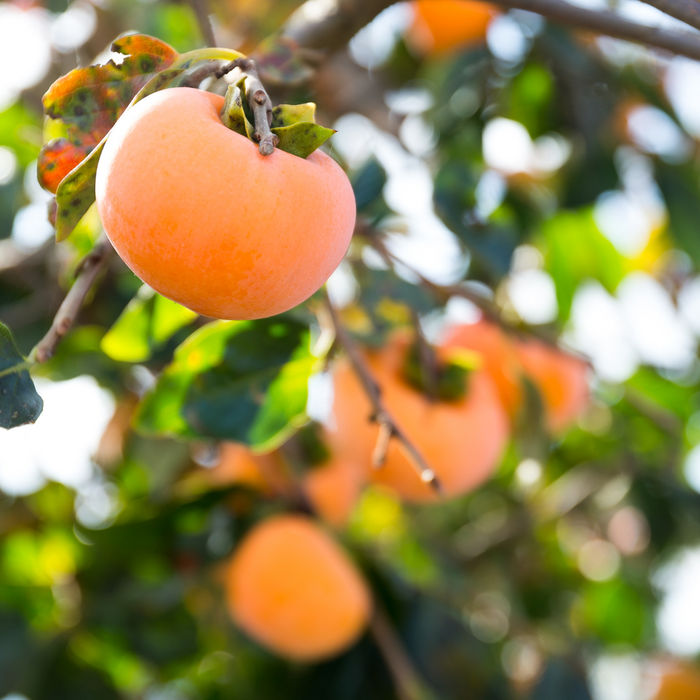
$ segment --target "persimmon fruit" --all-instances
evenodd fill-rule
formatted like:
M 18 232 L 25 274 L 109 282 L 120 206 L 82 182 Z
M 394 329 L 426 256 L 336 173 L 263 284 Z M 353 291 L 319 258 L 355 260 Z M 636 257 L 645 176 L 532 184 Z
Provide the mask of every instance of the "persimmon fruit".
M 474 0 L 416 0 L 412 5 L 414 12 L 414 19 L 409 34 L 409 40 L 422 54 L 439 54 L 483 41 L 486 36 L 488 25 L 497 13 L 492 5 Z
M 510 340 L 496 324 L 483 319 L 475 323 L 457 325 L 449 329 L 442 343 L 443 348 L 461 348 L 477 352 L 480 357 L 482 366 L 494 381 L 503 405 L 510 416 L 514 416 L 522 402 L 522 368 L 514 346 Z
M 515 341 L 516 352 L 526 374 L 536 386 L 542 398 L 546 424 L 549 431 L 555 434 L 563 431 L 573 423 L 588 405 L 589 393 L 587 377 L 588 369 L 586 362 L 579 358 L 535 339 Z
M 548 345 L 537 339 L 512 339 L 495 324 L 482 319 L 476 323 L 458 325 L 448 330 L 442 345 L 447 348 L 462 348 L 475 351 L 481 355 L 483 367 L 495 381 L 501 400 L 509 415 L 514 418 L 524 406 L 523 380 L 527 378 L 534 384 L 541 396 L 547 430 L 555 434 L 560 433 L 571 425 L 588 405 L 589 397 L 587 364 L 576 356 Z
M 103 226 L 116 251 L 138 277 L 165 296 L 205 316 L 229 319 L 253 319 L 276 315 L 304 301 L 322 285 L 342 260 L 350 241 L 355 222 L 355 203 L 352 188 L 343 170 L 328 155 L 316 150 L 305 159 L 276 149 L 272 155 L 262 156 L 253 142 L 226 127 L 218 116 L 224 104 L 223 97 L 191 88 L 172 88 L 150 95 L 125 112 L 113 128 L 100 159 L 96 179 L 96 200 Z
M 370 590 L 358 570 L 336 542 L 309 518 L 299 515 L 286 514 L 271 517 L 254 527 L 243 539 L 232 558 L 226 574 L 226 589 L 228 606 L 235 623 L 255 640 L 277 654 L 298 661 L 316 661 L 336 655 L 352 645 L 363 631 L 370 617 L 372 606 Z
M 409 384 L 404 375 L 404 363 L 412 342 L 409 336 L 402 334 L 392 337 L 382 349 L 364 353 L 367 364 L 380 388 L 382 400 L 388 412 L 417 448 L 440 482 L 444 497 L 456 497 L 476 488 L 486 481 L 498 465 L 509 436 L 509 422 L 501 403 L 494 382 L 484 369 L 470 371 L 464 396 L 454 401 L 434 400 Z M 439 498 L 434 489 L 422 481 L 397 439 L 391 439 L 383 467 L 375 470 L 371 465 L 371 458 L 380 429 L 371 419 L 373 408 L 349 361 L 342 359 L 334 369 L 334 413 L 339 438 L 343 443 L 344 452 L 364 466 L 370 480 L 393 488 L 406 500 L 412 502 L 430 502 Z M 449 350 L 437 348 L 439 358 L 449 359 Z

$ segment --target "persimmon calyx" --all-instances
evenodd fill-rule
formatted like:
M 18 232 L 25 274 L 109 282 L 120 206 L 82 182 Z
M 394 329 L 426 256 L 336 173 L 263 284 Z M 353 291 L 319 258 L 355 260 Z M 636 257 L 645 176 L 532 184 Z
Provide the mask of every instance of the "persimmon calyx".
M 417 342 L 408 349 L 403 366 L 403 376 L 407 383 L 419 391 L 440 401 L 453 402 L 461 400 L 466 394 L 469 375 L 471 368 L 460 362 L 439 360 L 433 353 L 431 365 L 428 372 L 424 366 L 425 359 Z
M 241 79 L 229 85 L 225 98 L 225 103 L 221 113 L 221 119 L 225 126 L 259 144 L 259 150 L 262 155 L 270 155 L 275 147 L 302 158 L 306 158 L 336 132 L 315 123 L 315 104 L 311 103 L 299 105 L 279 105 L 273 108 L 271 102 L 258 77 L 254 62 L 246 57 L 231 62 L 215 73 L 220 78 L 234 70 L 239 70 L 242 74 Z

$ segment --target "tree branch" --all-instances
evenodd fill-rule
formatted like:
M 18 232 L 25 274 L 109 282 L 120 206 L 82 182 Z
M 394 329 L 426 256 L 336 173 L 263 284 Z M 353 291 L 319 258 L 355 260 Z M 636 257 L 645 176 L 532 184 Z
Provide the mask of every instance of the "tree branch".
M 691 32 L 673 31 L 642 25 L 628 20 L 612 12 L 591 10 L 569 4 L 561 0 L 493 0 L 493 4 L 504 8 L 519 9 L 539 14 L 554 22 L 665 50 L 672 53 L 700 60 L 700 37 Z M 358 0 L 350 1 L 336 0 L 332 2 L 322 3 L 318 0 L 308 0 L 292 15 L 283 29 L 283 33 L 297 42 L 301 47 L 334 51 L 340 49 L 361 29 L 368 24 L 385 9 L 393 4 L 392 0 Z M 700 10 L 695 0 L 643 0 L 672 16 L 682 20 L 694 27 L 700 28 Z
M 384 610 L 377 605 L 370 621 L 370 631 L 381 653 L 393 679 L 397 694 L 401 700 L 431 700 L 434 696 L 420 677 L 413 665 L 399 637 Z
M 326 293 L 326 303 L 337 338 L 346 351 L 357 376 L 374 409 L 373 420 L 379 424 L 380 430 L 378 442 L 372 457 L 373 465 L 380 466 L 384 461 L 389 442 L 389 438 L 394 437 L 399 440 L 410 463 L 416 471 L 423 482 L 440 492 L 440 485 L 434 472 L 425 461 L 418 449 L 396 423 L 386 409 L 381 398 L 379 387 L 375 381 L 360 352 L 347 331 L 342 324 L 335 308 Z
M 216 47 L 216 42 L 211 21 L 209 16 L 208 9 L 207 0 L 190 0 L 190 4 L 194 11 L 201 34 L 208 47 Z
M 572 5 L 561 0 L 493 0 L 493 4 L 501 7 L 524 10 L 539 14 L 557 23 L 591 31 L 613 37 L 662 49 L 671 53 L 700 60 L 700 36 L 693 32 L 673 31 L 642 25 L 628 20 L 612 12 L 606 11 L 595 11 Z M 670 4 L 673 0 L 653 0 L 652 4 L 656 2 Z
M 696 29 L 700 30 L 700 4 L 695 0 L 643 0 L 641 1 L 658 9 L 668 15 L 683 22 Z
M 82 261 L 77 272 L 77 278 L 57 312 L 50 329 L 30 353 L 29 359 L 31 363 L 42 363 L 47 361 L 54 355 L 57 345 L 66 334 L 73 324 L 83 303 L 95 280 L 112 250 L 112 246 L 106 238 L 97 243 L 91 252 Z

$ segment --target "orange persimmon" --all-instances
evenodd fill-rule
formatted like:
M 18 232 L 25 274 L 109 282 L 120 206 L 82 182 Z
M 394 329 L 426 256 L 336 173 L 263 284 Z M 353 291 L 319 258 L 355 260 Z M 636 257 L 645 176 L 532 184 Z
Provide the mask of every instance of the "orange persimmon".
M 229 319 L 252 319 L 276 315 L 304 301 L 322 285 L 342 260 L 350 241 L 355 222 L 355 201 L 350 181 L 335 161 L 319 150 L 303 158 L 276 149 L 272 155 L 262 157 L 255 143 L 225 127 L 219 116 L 224 101 L 223 97 L 191 88 L 172 88 L 150 95 L 124 113 L 113 128 L 100 159 L 96 179 L 96 202 L 105 231 L 119 255 L 138 277 L 165 296 L 205 316 Z
M 380 388 L 382 400 L 393 418 L 417 448 L 440 482 L 445 497 L 456 497 L 478 487 L 491 475 L 497 466 L 509 436 L 509 423 L 493 381 L 484 369 L 469 372 L 465 396 L 453 401 L 433 400 L 408 383 L 403 373 L 404 365 L 412 340 L 408 335 L 394 335 L 382 349 L 364 354 L 367 364 Z M 334 369 L 334 411 L 338 435 L 345 454 L 364 466 L 371 480 L 392 487 L 406 500 L 416 502 L 432 501 L 438 498 L 434 490 L 423 482 L 410 462 L 398 440 L 391 439 L 384 465 L 376 470 L 371 467 L 371 457 L 379 432 L 377 424 L 371 421 L 373 409 L 349 362 L 343 358 Z M 438 358 L 449 359 L 449 350 L 438 348 Z
M 440 54 L 485 40 L 489 23 L 497 14 L 494 7 L 486 3 L 475 0 L 417 0 L 412 3 L 414 11 L 414 19 L 408 35 L 409 42 L 424 54 Z
M 233 555 L 226 576 L 226 589 L 228 606 L 235 623 L 255 640 L 277 654 L 298 661 L 317 661 L 340 653 L 356 641 L 368 622 L 372 606 L 370 590 L 358 570 L 336 542 L 309 518 L 299 515 L 278 515 L 270 518 L 255 526 L 245 537 Z

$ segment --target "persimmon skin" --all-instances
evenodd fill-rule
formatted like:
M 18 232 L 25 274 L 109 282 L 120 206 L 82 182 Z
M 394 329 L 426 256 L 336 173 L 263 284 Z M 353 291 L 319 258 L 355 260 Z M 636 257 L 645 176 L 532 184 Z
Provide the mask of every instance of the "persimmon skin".
M 394 336 L 380 351 L 364 353 L 372 375 L 380 387 L 382 400 L 388 412 L 417 448 L 440 482 L 443 497 L 453 498 L 475 489 L 488 479 L 498 465 L 509 436 L 509 422 L 492 380 L 483 369 L 470 372 L 466 397 L 454 402 L 433 401 L 409 385 L 402 377 L 403 363 L 411 341 L 408 336 Z M 371 467 L 371 456 L 377 441 L 379 427 L 370 420 L 373 409 L 349 362 L 343 358 L 336 367 L 334 373 L 334 413 L 339 437 L 347 454 L 364 466 L 370 480 L 392 488 L 408 502 L 430 502 L 440 499 L 434 489 L 422 482 L 397 439 L 391 439 L 384 464 L 379 470 Z M 449 354 L 439 350 L 444 359 Z
M 515 341 L 515 349 L 525 372 L 536 386 L 543 400 L 547 429 L 554 434 L 560 433 L 573 424 L 585 409 L 589 401 L 589 390 L 587 378 L 588 366 L 582 359 L 553 347 L 547 345 L 535 339 Z
M 113 128 L 99 162 L 96 181 L 96 202 L 105 231 L 117 252 L 138 277 L 165 296 L 205 316 L 228 319 L 253 319 L 276 315 L 299 304 L 320 288 L 344 257 L 355 223 L 355 199 L 347 176 L 331 157 L 317 150 L 305 159 L 276 149 L 271 156 L 261 156 L 255 143 L 225 127 L 219 118 L 223 97 L 191 88 L 172 88 L 150 95 L 125 113 Z
M 368 623 L 372 607 L 371 597 L 367 584 L 338 544 L 306 516 L 288 514 L 271 517 L 254 527 L 245 537 L 234 554 L 226 575 L 227 600 L 230 612 L 236 624 L 258 642 L 281 656 L 298 661 L 316 661 L 336 655 L 354 643 Z
M 441 345 L 445 348 L 462 348 L 479 353 L 483 367 L 495 382 L 502 404 L 511 417 L 515 416 L 522 403 L 523 398 L 522 385 L 522 367 L 513 344 L 498 326 L 483 319 L 473 324 L 460 324 L 449 329 Z
M 422 54 L 440 55 L 466 46 L 484 41 L 489 24 L 497 13 L 492 5 L 474 0 L 416 0 L 412 5 L 415 15 L 408 39 Z

